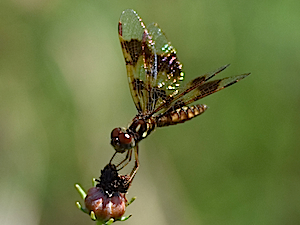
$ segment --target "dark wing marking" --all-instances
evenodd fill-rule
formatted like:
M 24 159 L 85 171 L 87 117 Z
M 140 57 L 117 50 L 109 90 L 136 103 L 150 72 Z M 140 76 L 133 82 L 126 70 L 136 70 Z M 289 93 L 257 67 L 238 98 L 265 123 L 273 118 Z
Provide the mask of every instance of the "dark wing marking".
M 250 73 L 246 74 L 244 74 L 225 78 L 211 81 L 205 82 L 193 89 L 184 95 L 174 102 L 173 101 L 172 106 L 170 106 L 168 110 L 161 114 L 163 114 L 168 113 L 175 110 L 179 108 L 190 104 L 209 95 L 221 90 L 232 85 L 233 84 L 250 75 Z
M 156 23 L 151 24 L 146 28 L 141 19 L 135 11 L 131 9 L 127 9 L 121 14 L 119 25 L 119 36 L 126 65 L 129 84 L 132 97 L 139 113 L 148 114 L 152 114 L 152 111 L 159 105 L 171 96 L 175 96 L 178 92 L 179 83 L 184 79 L 184 74 L 182 71 L 182 64 L 177 60 L 176 51 Z
M 250 75 L 250 73 L 246 73 L 248 74 L 244 74 L 225 78 L 206 82 L 199 86 L 197 88 L 185 95 L 176 102 L 183 101 L 185 105 L 188 105 L 194 102 L 207 96 L 223 89 L 230 86 L 235 83 Z
M 151 69 L 151 75 L 147 77 L 147 82 L 150 88 L 150 92 L 149 97 L 152 99 L 148 99 L 148 113 L 151 114 L 155 109 L 158 106 L 168 98 L 171 96 L 175 96 L 178 92 L 177 90 L 180 86 L 180 82 L 184 80 L 184 73 L 182 70 L 182 65 L 179 61 L 177 57 L 175 48 L 171 44 L 167 39 L 165 35 L 158 25 L 152 22 L 147 28 L 151 41 L 153 54 L 152 55 L 153 58 L 150 65 Z
M 145 108 L 146 97 L 144 92 L 145 86 L 145 81 L 144 83 L 145 76 L 145 72 L 143 54 L 143 41 L 147 35 L 147 31 L 141 19 L 135 11 L 131 9 L 126 9 L 122 14 L 119 21 L 119 37 L 127 69 L 127 73 L 130 90 L 132 97 L 138 112 L 142 112 Z
M 180 89 L 179 93 L 175 96 L 170 96 L 163 102 L 157 107 L 153 113 L 161 112 L 162 113 L 164 112 L 172 106 L 174 107 L 170 111 L 174 110 L 174 108 L 179 108 L 186 105 L 183 101 L 179 100 L 181 99 L 186 95 L 191 92 L 194 93 L 193 90 L 200 86 L 219 73 L 228 67 L 231 64 L 226 64 L 228 65 L 223 66 L 212 72 L 203 75 L 194 79 L 187 83 L 184 87 Z
M 184 73 L 182 70 L 182 65 L 177 58 L 176 51 L 173 47 L 157 24 L 151 24 L 146 28 L 141 19 L 135 11 L 131 9 L 127 9 L 122 13 L 119 23 L 119 36 L 126 65 L 129 84 L 132 97 L 139 113 L 150 116 L 156 113 L 165 114 L 170 113 L 175 110 L 187 105 L 195 101 L 225 88 L 248 76 L 250 74 L 245 74 L 207 82 L 211 78 L 229 66 L 228 64 L 211 73 L 203 75 L 189 82 L 182 88 L 179 87 L 181 82 L 184 78 Z

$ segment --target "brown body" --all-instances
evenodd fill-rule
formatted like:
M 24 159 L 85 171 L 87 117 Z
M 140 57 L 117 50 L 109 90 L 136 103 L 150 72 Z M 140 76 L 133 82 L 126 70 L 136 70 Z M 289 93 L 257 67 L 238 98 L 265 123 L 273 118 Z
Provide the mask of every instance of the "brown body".
M 183 123 L 186 121 L 190 120 L 195 117 L 202 114 L 207 108 L 207 106 L 205 105 L 197 104 L 199 105 L 189 106 L 185 106 L 183 107 L 162 115 L 162 116 L 158 118 L 157 122 L 157 126 L 160 127 L 178 124 L 179 123 Z
M 138 143 L 145 138 L 157 127 L 161 127 L 183 123 L 203 113 L 207 109 L 206 105 L 199 104 L 195 105 L 190 105 L 194 102 L 229 86 L 248 76 L 250 73 L 208 81 L 213 77 L 228 67 L 229 64 L 221 67 L 214 71 L 195 78 L 183 86 L 181 84 L 184 79 L 185 74 L 182 70 L 182 65 L 178 59 L 176 51 L 157 24 L 153 23 L 146 27 L 135 11 L 131 9 L 126 9 L 121 15 L 118 27 L 119 38 L 126 66 L 128 79 L 131 95 L 138 112 L 136 118 L 135 116 L 128 128 L 115 128 L 111 134 L 111 143 L 116 151 L 111 160 L 112 160 L 117 153 L 123 153 L 127 152 L 125 159 L 118 164 L 116 168 L 121 169 L 128 164 L 131 159 L 133 150 L 135 153 L 135 165 L 130 176 L 134 176 L 139 165 L 138 156 Z
M 128 128 L 128 133 L 132 134 L 134 137 L 136 144 L 140 141 L 148 136 L 156 127 L 156 121 L 153 117 L 149 117 L 147 120 L 147 117 L 137 115 L 132 121 Z

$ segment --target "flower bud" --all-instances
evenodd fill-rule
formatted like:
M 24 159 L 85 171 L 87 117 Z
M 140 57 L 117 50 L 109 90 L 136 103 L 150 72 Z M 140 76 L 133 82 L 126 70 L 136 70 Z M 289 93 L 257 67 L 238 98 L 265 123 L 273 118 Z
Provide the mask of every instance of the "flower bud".
M 115 192 L 112 194 L 107 193 L 101 188 L 97 187 L 93 187 L 88 190 L 88 191 L 87 195 L 85 199 L 85 205 L 88 210 L 94 212 L 97 219 L 105 221 L 111 219 L 109 218 L 119 219 L 122 217 L 125 212 L 127 200 L 125 196 L 125 193 Z

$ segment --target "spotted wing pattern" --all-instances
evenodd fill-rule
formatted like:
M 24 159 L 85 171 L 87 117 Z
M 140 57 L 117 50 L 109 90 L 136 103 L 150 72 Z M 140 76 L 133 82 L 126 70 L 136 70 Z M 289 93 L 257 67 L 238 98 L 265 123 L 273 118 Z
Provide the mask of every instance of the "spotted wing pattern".
M 146 27 L 136 12 L 131 9 L 127 9 L 122 13 L 119 23 L 119 37 L 127 69 L 127 73 L 131 94 L 139 114 L 148 117 L 153 116 L 157 119 L 158 126 L 164 126 L 171 125 L 183 122 L 201 114 L 208 108 L 204 105 L 187 106 L 194 102 L 229 86 L 248 76 L 250 73 L 209 81 L 213 77 L 228 67 L 229 64 L 222 67 L 210 73 L 205 74 L 192 80 L 182 87 L 180 84 L 184 79 L 184 73 L 182 70 L 182 65 L 177 58 L 176 51 L 157 24 L 153 23 Z
M 207 81 L 211 78 L 225 69 L 230 65 L 228 64 L 210 73 L 201 76 L 194 79 L 185 85 L 179 92 L 175 97 L 171 96 L 168 97 L 165 102 L 163 102 L 158 108 L 157 106 L 156 110 L 152 112 L 155 113 L 160 112 L 161 114 L 172 111 L 192 103 L 207 96 L 225 88 L 231 85 L 248 76 L 250 73 L 229 77 L 211 81 Z
M 154 70 L 152 82 L 149 82 L 152 87 L 152 96 L 153 98 L 149 101 L 153 104 L 149 108 L 149 112 L 152 112 L 170 96 L 174 96 L 178 93 L 178 89 L 184 79 L 184 73 L 182 70 L 182 65 L 179 61 L 177 57 L 175 48 L 171 44 L 167 39 L 165 35 L 158 25 L 152 22 L 147 28 L 152 39 L 153 44 L 156 55 L 154 56 L 156 57 L 155 64 L 156 70 Z
M 177 93 L 177 89 L 184 78 L 184 74 L 182 71 L 182 64 L 177 60 L 176 51 L 160 29 L 157 24 L 151 24 L 146 28 L 141 19 L 134 10 L 128 9 L 123 12 L 120 18 L 119 25 L 119 38 L 121 43 L 122 49 L 126 64 L 128 80 L 130 88 L 131 94 L 139 114 L 149 115 L 170 96 L 175 96 Z
M 178 94 L 175 98 L 170 98 L 170 104 L 167 100 L 161 107 L 157 108 L 158 111 L 161 108 L 163 112 L 156 116 L 157 124 L 158 127 L 166 126 L 170 125 L 174 125 L 178 123 L 182 123 L 195 117 L 202 114 L 208 107 L 204 105 L 187 106 L 196 101 L 207 96 L 225 88 L 235 83 L 248 76 L 250 74 L 243 74 L 241 75 L 234 76 L 221 79 L 205 82 L 203 77 L 196 78 L 189 83 L 183 91 Z
M 145 92 L 144 94 L 145 86 L 144 80 L 145 72 L 143 54 L 143 39 L 148 35 L 144 25 L 142 21 L 138 15 L 132 10 L 124 10 L 120 18 L 119 25 L 119 37 L 123 53 L 125 60 L 127 71 L 128 80 L 131 93 L 133 99 L 136 107 L 139 113 L 145 109 Z

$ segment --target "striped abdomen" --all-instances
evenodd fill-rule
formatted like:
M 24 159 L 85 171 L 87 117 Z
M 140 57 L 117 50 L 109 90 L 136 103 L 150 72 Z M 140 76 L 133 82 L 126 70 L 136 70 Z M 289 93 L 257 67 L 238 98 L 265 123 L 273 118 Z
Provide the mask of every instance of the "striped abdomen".
M 157 126 L 160 127 L 172 125 L 174 125 L 178 123 L 183 123 L 197 116 L 202 114 L 207 108 L 207 106 L 206 105 L 198 104 L 199 105 L 189 106 L 185 106 L 170 112 L 167 112 L 157 117 Z

